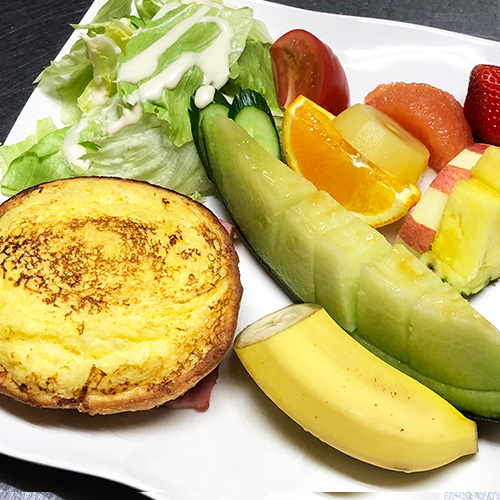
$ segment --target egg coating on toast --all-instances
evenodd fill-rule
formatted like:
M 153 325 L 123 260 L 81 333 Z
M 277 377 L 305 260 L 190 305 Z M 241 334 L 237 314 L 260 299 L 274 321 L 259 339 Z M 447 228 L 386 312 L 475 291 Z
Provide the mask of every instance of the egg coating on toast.
M 76 409 L 91 414 L 104 414 L 150 409 L 180 396 L 216 367 L 232 343 L 242 294 L 237 255 L 230 237 L 215 215 L 201 204 L 181 194 L 141 182 L 112 178 L 86 177 L 49 182 L 20 193 L 0 205 L 0 392 L 33 406 Z

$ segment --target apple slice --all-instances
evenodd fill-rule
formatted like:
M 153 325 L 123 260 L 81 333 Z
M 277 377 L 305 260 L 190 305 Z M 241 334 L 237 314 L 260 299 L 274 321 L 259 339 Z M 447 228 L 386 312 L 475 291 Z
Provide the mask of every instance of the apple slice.
M 404 245 L 418 257 L 429 250 L 437 230 L 445 206 L 451 191 L 458 181 L 471 178 L 471 170 L 490 145 L 481 143 L 474 143 L 463 150 L 444 167 L 433 180 L 428 188 L 423 194 L 419 202 L 408 215 L 396 238 L 396 242 Z

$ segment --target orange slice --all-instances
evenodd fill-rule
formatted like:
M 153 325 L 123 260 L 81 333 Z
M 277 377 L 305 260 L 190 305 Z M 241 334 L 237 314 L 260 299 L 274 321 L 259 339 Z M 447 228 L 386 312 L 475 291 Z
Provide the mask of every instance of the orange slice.
M 282 126 L 282 138 L 285 157 L 289 166 L 314 184 L 318 190 L 324 190 L 347 209 L 357 214 L 372 227 L 381 227 L 396 221 L 403 217 L 420 199 L 420 191 L 417 186 L 405 182 L 379 168 L 365 159 L 340 135 L 333 122 L 334 116 L 304 96 L 300 96 L 285 110 Z

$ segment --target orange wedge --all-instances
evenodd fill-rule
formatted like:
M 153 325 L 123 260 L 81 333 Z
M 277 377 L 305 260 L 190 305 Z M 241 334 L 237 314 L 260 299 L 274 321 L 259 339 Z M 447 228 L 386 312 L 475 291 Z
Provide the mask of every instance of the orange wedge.
M 417 186 L 405 182 L 379 168 L 364 158 L 340 135 L 333 122 L 334 116 L 304 96 L 300 96 L 285 110 L 282 126 L 282 140 L 286 161 L 291 168 L 313 183 L 317 189 L 326 191 L 343 206 L 358 215 L 372 227 L 381 227 L 401 219 L 420 199 L 420 191 Z

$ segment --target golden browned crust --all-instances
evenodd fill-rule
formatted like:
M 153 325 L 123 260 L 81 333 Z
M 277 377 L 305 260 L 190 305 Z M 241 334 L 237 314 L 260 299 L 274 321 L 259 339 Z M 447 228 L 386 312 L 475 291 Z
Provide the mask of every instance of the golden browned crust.
M 237 255 L 230 237 L 213 213 L 200 204 L 180 194 L 144 183 L 119 179 L 89 177 L 50 182 L 22 192 L 0 206 L 0 392 L 30 405 L 53 408 L 74 408 L 94 415 L 150 409 L 181 395 L 216 367 L 231 345 L 236 327 L 242 291 L 239 275 Z

